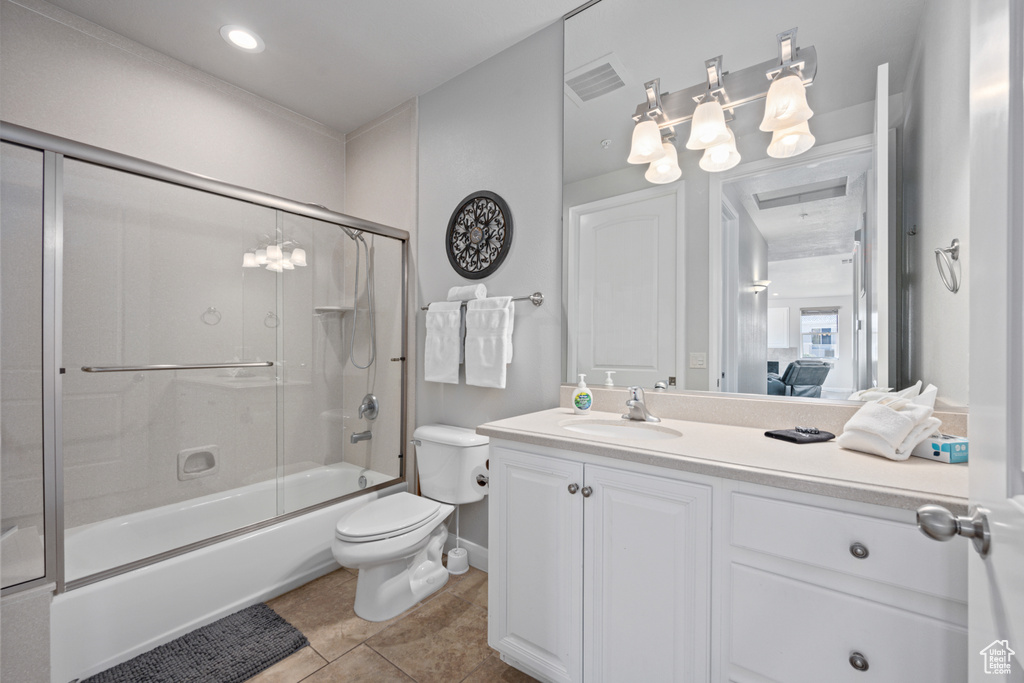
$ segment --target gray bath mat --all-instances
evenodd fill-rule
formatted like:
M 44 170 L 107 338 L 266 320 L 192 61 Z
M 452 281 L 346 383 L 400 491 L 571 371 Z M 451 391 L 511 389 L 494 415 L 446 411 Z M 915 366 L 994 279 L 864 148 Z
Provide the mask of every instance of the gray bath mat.
M 81 683 L 241 683 L 307 645 L 307 638 L 265 604 L 260 603 L 218 620 L 89 678 Z

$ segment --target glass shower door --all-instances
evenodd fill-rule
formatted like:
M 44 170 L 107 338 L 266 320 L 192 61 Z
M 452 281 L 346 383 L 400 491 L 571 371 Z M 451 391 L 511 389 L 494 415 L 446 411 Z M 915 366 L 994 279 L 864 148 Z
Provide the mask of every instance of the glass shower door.
M 222 534 L 276 516 L 278 509 L 275 482 L 279 472 L 277 375 L 280 273 L 243 266 L 244 255 L 278 229 L 275 210 L 79 161 L 64 160 L 63 283 L 61 309 L 65 579 L 71 581 Z M 214 368 L 164 369 L 155 366 L 222 365 Z
M 0 412 L 3 416 L 0 446 L 2 476 L 0 535 L 0 581 L 5 588 L 37 579 L 45 575 L 43 476 L 43 390 L 41 341 L 43 334 L 42 316 L 43 250 L 42 212 L 43 208 L 43 153 L 3 142 L 0 146 L 0 235 L 2 239 L 0 250 L 0 286 L 2 310 L 0 317 Z

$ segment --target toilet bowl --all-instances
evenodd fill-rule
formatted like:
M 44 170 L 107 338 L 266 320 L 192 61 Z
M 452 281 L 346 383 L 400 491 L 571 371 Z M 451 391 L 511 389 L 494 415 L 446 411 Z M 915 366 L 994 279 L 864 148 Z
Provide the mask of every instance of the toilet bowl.
M 340 565 L 359 570 L 354 608 L 357 615 L 369 621 L 384 621 L 400 614 L 445 585 L 449 576 L 441 560 L 448 533 L 444 520 L 455 510 L 455 505 L 480 500 L 487 494 L 486 485 L 477 483 L 477 474 L 486 467 L 489 440 L 471 430 L 443 425 L 428 425 L 418 428 L 414 434 L 422 497 L 404 492 L 377 499 L 342 517 L 336 525 L 332 553 Z

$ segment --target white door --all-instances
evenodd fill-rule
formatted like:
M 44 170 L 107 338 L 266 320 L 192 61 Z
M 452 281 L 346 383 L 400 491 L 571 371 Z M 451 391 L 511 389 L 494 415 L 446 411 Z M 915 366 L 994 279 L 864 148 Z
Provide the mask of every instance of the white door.
M 590 683 L 630 681 L 696 682 L 709 680 L 711 487 L 705 485 L 587 465 L 584 511 L 584 680 Z
M 868 291 L 867 342 L 870 346 L 870 360 L 868 386 L 888 386 L 888 293 L 889 289 L 888 220 L 889 207 L 888 186 L 889 115 L 888 110 L 889 84 L 889 64 L 885 63 L 878 66 L 876 86 L 872 175 L 873 182 L 869 184 L 866 256 L 870 267 L 867 283 Z
M 491 474 L 489 534 L 492 551 L 490 565 L 488 642 L 514 665 L 560 683 L 581 681 L 582 655 L 582 609 L 583 495 L 579 492 L 583 485 L 583 464 L 492 445 L 490 460 Z
M 1024 171 L 1024 117 L 1021 104 L 1024 69 L 1021 58 L 1024 41 L 1024 0 L 985 0 L 971 3 L 970 128 L 971 227 L 969 244 L 960 253 L 976 266 L 967 285 L 970 289 L 970 503 L 985 511 L 991 532 L 991 550 L 985 559 L 973 552 L 969 554 L 970 610 L 970 682 L 1024 681 L 1024 338 L 1020 332 L 1024 322 Z M 1008 656 L 1009 675 L 995 675 L 985 672 L 1001 665 L 999 658 Z
M 607 370 L 615 371 L 614 384 L 653 387 L 654 382 L 676 376 L 677 284 L 676 271 L 679 186 L 671 186 L 637 192 L 571 208 L 570 252 L 569 275 L 569 381 L 575 382 L 577 373 L 586 373 L 590 385 L 602 384 Z

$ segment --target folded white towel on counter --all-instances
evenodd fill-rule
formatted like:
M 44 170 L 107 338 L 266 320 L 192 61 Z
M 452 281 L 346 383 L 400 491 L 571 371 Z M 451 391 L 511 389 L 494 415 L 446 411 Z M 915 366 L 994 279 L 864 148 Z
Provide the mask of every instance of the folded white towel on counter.
M 880 455 L 895 460 L 906 460 L 917 445 L 941 427 L 941 420 L 932 416 L 933 410 L 931 406 L 913 403 L 913 399 L 893 396 L 866 403 L 846 424 L 843 432 L 837 439 L 837 443 L 843 448 Z
M 460 357 L 462 346 L 460 331 L 462 323 L 461 302 L 431 302 L 426 313 L 426 332 L 424 356 L 424 381 L 458 384 Z
M 495 388 L 505 388 L 507 364 L 512 360 L 512 332 L 514 325 L 514 305 L 509 297 L 494 297 L 482 299 L 472 300 L 467 303 L 465 350 L 466 382 L 471 385 Z
M 447 301 L 466 301 L 476 299 L 481 299 L 487 297 L 487 289 L 485 284 L 478 284 L 477 285 L 459 286 L 451 287 L 448 292 Z

